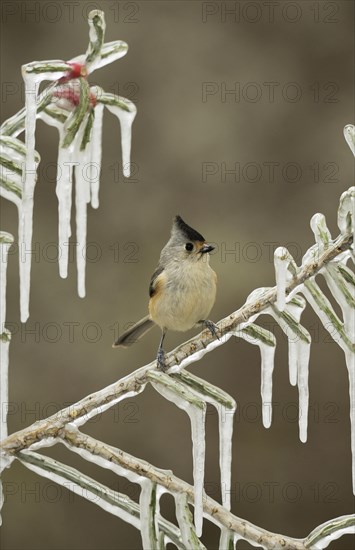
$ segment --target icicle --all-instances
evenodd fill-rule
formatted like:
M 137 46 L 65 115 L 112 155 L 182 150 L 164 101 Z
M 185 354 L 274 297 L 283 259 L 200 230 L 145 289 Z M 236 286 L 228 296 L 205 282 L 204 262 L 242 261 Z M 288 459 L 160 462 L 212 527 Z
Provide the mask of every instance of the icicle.
M 11 336 L 10 332 L 3 328 L 2 329 L 2 334 L 0 334 L 0 404 L 1 408 L 0 413 L 0 440 L 6 438 L 8 434 L 7 427 L 7 417 L 9 400 L 8 387 L 9 354 L 9 349 Z
M 261 387 L 262 409 L 262 414 L 263 424 L 265 428 L 269 428 L 271 426 L 272 416 L 272 378 L 274 366 L 274 360 L 275 348 L 264 344 L 259 344 L 261 356 Z
M 288 345 L 288 351 L 289 373 L 289 379 L 290 383 L 293 387 L 297 385 L 297 375 L 298 349 L 297 342 L 292 342 L 294 341 L 289 340 Z
M 277 307 L 281 312 L 285 308 L 286 300 L 286 286 L 287 280 L 288 266 L 290 262 L 289 254 L 286 248 L 282 247 L 278 247 L 274 253 L 274 261 L 276 281 L 277 291 Z
M 8 394 L 8 378 L 9 356 L 9 348 L 11 336 L 10 332 L 5 329 L 6 311 L 6 293 L 8 252 L 14 240 L 11 234 L 4 232 L 0 232 L 0 440 L 4 439 L 7 435 L 7 417 L 9 397 Z
M 100 179 L 101 167 L 102 145 L 102 134 L 103 116 L 104 106 L 98 102 L 94 110 L 94 116 L 95 116 L 92 130 L 92 134 L 90 146 L 91 147 L 90 170 L 91 194 L 91 206 L 96 209 L 99 207 L 99 197 Z
M 194 491 L 195 502 L 194 503 L 194 514 L 196 533 L 199 538 L 202 534 L 203 518 L 204 473 L 205 457 L 205 424 L 206 406 L 205 402 L 200 399 L 184 385 L 178 382 L 168 375 L 161 372 L 149 371 L 148 376 L 154 388 L 164 397 L 186 412 L 189 415 L 191 424 L 191 433 L 193 449 L 193 469 Z
M 296 344 L 297 348 L 297 380 L 299 395 L 299 435 L 301 442 L 305 443 L 307 440 L 308 418 L 309 395 L 308 376 L 309 367 L 310 345 L 300 339 Z
M 350 350 L 346 350 L 345 353 L 346 364 L 348 372 L 349 384 L 350 406 L 350 414 L 351 436 L 351 442 L 352 464 L 352 482 L 353 492 L 355 496 L 355 359 L 354 354 Z
M 199 538 L 202 535 L 203 519 L 204 470 L 205 460 L 205 409 L 200 409 L 189 405 L 186 410 L 190 416 L 191 422 L 191 431 L 193 450 L 193 472 L 195 501 L 195 511 L 194 515 L 195 521 L 196 533 Z
M 85 189 L 85 181 L 78 175 L 76 170 L 75 195 L 76 219 L 76 242 L 77 248 L 76 252 L 77 274 L 77 288 L 79 297 L 84 298 L 86 294 L 85 283 L 86 257 L 86 233 L 87 217 Z
M 228 410 L 227 408 L 219 406 L 219 461 L 221 480 L 222 503 L 225 508 L 230 511 L 231 507 L 231 477 L 232 455 L 232 441 L 234 417 L 235 410 Z
M 205 547 L 198 538 L 195 531 L 192 521 L 192 516 L 189 508 L 188 503 L 187 495 L 184 493 L 174 494 L 175 504 L 175 510 L 176 516 L 180 530 L 181 534 L 181 538 L 184 545 L 186 549 L 191 550 L 200 550 L 205 549 Z
M 235 401 L 229 394 L 200 378 L 184 370 L 178 374 L 172 376 L 188 386 L 198 397 L 214 406 L 217 410 L 219 421 L 219 461 L 221 477 L 221 485 L 222 503 L 225 508 L 230 510 L 231 480 L 232 450 L 232 442 L 234 415 L 237 405 Z
M 35 137 L 37 110 L 37 96 L 39 87 L 41 82 L 47 80 L 56 80 L 67 73 L 69 68 L 67 64 L 61 61 L 53 61 L 49 62 L 39 63 L 35 62 L 22 66 L 22 74 L 25 85 L 25 138 L 26 152 L 25 171 L 23 181 L 23 187 L 22 202 L 19 225 L 20 299 L 21 321 L 25 323 L 29 316 L 31 261 L 32 254 L 31 250 L 33 227 L 33 203 L 37 169 L 35 145 Z M 50 87 L 45 91 L 48 95 Z
M 289 335 L 288 348 L 288 354 L 289 376 L 291 386 L 296 386 L 297 384 L 299 365 L 302 364 L 302 373 L 307 367 L 301 358 L 301 355 L 305 359 L 307 353 L 310 354 L 311 342 L 309 333 L 309 341 L 307 344 L 308 348 L 308 352 L 302 348 L 301 342 L 306 343 L 306 340 L 302 340 L 300 336 L 295 335 L 296 340 L 294 342 Z M 295 296 L 287 303 L 287 311 L 292 314 L 295 320 L 300 323 L 302 313 L 306 306 L 306 300 L 301 296 Z M 301 403 L 300 403 L 300 416 L 302 412 Z
M 349 146 L 349 147 L 355 157 L 355 126 L 350 124 L 344 127 L 344 135 L 345 139 Z
M 84 171 L 87 164 L 89 150 L 82 151 L 76 150 L 77 157 L 79 161 L 79 165 L 75 167 L 75 196 L 76 218 L 76 239 L 77 249 L 76 254 L 78 281 L 77 283 L 78 291 L 78 295 L 83 298 L 86 294 L 85 285 L 86 257 L 87 220 L 87 205 L 90 200 L 88 194 L 90 191 L 90 184 L 86 177 Z M 76 140 L 76 144 L 80 144 L 80 140 Z
M 14 459 L 14 456 L 10 456 L 2 454 L 0 454 L 0 479 L 4 469 L 9 468 L 12 463 Z M 2 524 L 2 518 L 1 513 L 4 503 L 4 493 L 3 491 L 1 479 L 0 480 L 0 527 Z
M 58 222 L 59 260 L 59 273 L 62 278 L 66 278 L 68 274 L 69 248 L 69 241 L 71 234 L 71 216 L 73 179 L 74 165 L 77 161 L 73 161 L 73 149 L 71 146 L 66 149 L 59 146 L 58 155 L 57 181 L 56 192 L 58 200 Z M 61 130 L 59 137 L 61 142 L 65 133 Z
M 248 322 L 248 323 L 239 326 L 234 332 L 235 336 L 240 337 L 244 339 L 251 344 L 259 346 L 261 357 L 261 386 L 262 414 L 263 424 L 265 428 L 269 428 L 271 426 L 272 416 L 272 378 L 274 367 L 274 358 L 276 346 L 276 339 L 272 333 L 263 328 Z
M 298 384 L 299 396 L 299 435 L 302 442 L 307 441 L 308 409 L 309 392 L 308 387 L 308 376 L 310 349 L 311 339 L 309 334 L 300 323 L 300 318 L 306 304 L 305 300 L 296 295 L 295 297 L 287 303 L 286 310 L 281 312 L 274 306 L 269 307 L 265 312 L 270 314 L 277 322 L 288 338 L 289 344 L 289 378 L 292 385 Z
M 219 421 L 219 460 L 221 484 L 222 503 L 225 508 L 230 510 L 231 506 L 231 477 L 232 455 L 232 442 L 234 415 L 237 405 L 234 399 L 227 393 L 202 379 L 184 370 L 176 375 L 171 376 L 189 387 L 196 395 L 208 403 L 212 404 L 217 410 Z
M 0 481 L 0 528 L 2 524 L 2 517 L 1 513 L 4 503 L 4 495 L 3 488 L 1 480 Z
M 234 532 L 225 527 L 221 527 L 221 531 L 219 543 L 219 550 L 229 550 L 231 547 L 232 544 L 234 549 L 235 548 L 234 541 Z
M 52 117 L 43 110 L 38 116 L 47 124 L 56 127 L 59 134 L 59 142 L 57 164 L 57 172 L 56 193 L 58 201 L 58 234 L 59 262 L 59 273 L 62 278 L 67 278 L 68 272 L 69 246 L 69 241 L 71 234 L 71 216 L 72 194 L 73 176 L 74 166 L 78 164 L 77 160 L 73 154 L 75 147 L 75 142 L 66 148 L 61 147 L 65 135 L 63 126 L 63 122 Z
M 43 78 L 27 74 L 24 70 L 23 75 L 25 86 L 25 99 L 26 117 L 25 121 L 26 133 L 26 152 L 25 175 L 23 185 L 23 193 L 21 215 L 19 240 L 20 274 L 20 296 L 21 320 L 24 324 L 28 318 L 29 314 L 30 277 L 31 265 L 31 253 L 33 214 L 33 198 L 36 181 L 35 142 L 36 115 L 37 113 L 37 96 L 39 83 Z
M 5 329 L 6 309 L 6 288 L 7 276 L 6 278 L 7 270 L 8 252 L 14 240 L 14 236 L 9 233 L 0 231 L 0 236 L 0 328 L 1 332 Z
M 125 177 L 130 177 L 130 163 L 131 141 L 131 137 L 132 125 L 137 112 L 134 104 L 125 98 L 119 97 L 119 101 L 124 105 L 126 105 L 126 108 L 119 107 L 118 105 L 114 105 L 106 104 L 107 108 L 119 119 L 121 130 L 121 141 L 122 157 L 123 173 Z

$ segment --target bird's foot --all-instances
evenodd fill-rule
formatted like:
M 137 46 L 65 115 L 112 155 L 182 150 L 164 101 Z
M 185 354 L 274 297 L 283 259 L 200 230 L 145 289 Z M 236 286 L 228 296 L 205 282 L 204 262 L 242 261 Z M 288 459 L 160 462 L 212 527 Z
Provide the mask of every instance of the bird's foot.
M 220 340 L 218 333 L 218 326 L 213 322 L 209 320 L 203 320 L 199 322 L 204 325 L 210 332 L 212 335 L 213 336 L 219 340 Z
M 165 372 L 167 368 L 167 366 L 165 360 L 165 353 L 163 349 L 161 347 L 158 351 L 157 356 L 157 368 L 162 371 Z

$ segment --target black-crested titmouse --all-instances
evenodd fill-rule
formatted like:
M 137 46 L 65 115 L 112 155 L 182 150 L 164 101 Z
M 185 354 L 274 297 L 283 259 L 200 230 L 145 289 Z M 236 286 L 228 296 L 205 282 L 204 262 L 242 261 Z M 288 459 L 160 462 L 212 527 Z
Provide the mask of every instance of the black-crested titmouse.
M 170 239 L 161 252 L 158 266 L 151 279 L 149 290 L 149 314 L 121 335 L 112 347 L 126 347 L 132 344 L 149 330 L 155 323 L 162 329 L 162 335 L 157 356 L 158 368 L 165 370 L 165 357 L 163 347 L 163 343 L 167 330 L 180 331 L 186 331 L 199 324 L 206 326 L 214 336 L 218 337 L 217 328 L 214 323 L 208 320 L 208 316 L 215 301 L 217 277 L 209 264 L 209 253 L 215 248 L 211 245 L 207 244 L 203 236 L 184 222 L 180 216 L 175 216 L 173 223 Z

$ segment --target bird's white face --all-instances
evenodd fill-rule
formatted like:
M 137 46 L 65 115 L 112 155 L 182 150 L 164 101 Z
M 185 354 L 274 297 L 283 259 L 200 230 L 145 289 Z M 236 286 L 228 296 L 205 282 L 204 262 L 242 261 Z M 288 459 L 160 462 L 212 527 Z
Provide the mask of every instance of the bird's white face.
M 164 259 L 164 264 L 167 265 L 171 262 L 185 263 L 191 265 L 197 262 L 209 263 L 209 254 L 214 248 L 213 246 L 202 241 L 191 241 L 179 236 L 169 241 L 162 251 L 162 255 Z

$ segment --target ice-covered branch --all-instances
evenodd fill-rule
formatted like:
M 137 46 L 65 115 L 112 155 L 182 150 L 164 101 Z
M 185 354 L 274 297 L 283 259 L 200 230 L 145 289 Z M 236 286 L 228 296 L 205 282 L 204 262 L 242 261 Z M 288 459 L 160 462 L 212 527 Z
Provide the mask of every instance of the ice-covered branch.
M 102 467 L 107 468 L 119 475 L 123 473 L 132 481 L 140 484 L 142 488 L 140 501 L 147 499 L 147 506 L 143 507 L 147 511 L 148 517 L 142 516 L 142 507 L 125 495 L 119 493 L 105 486 L 76 469 L 51 458 L 28 450 L 19 452 L 16 457 L 22 464 L 36 473 L 62 486 L 125 521 L 138 529 L 142 529 L 143 521 L 145 530 L 144 542 L 158 542 L 157 531 L 164 536 L 165 543 L 172 542 L 180 550 L 201 550 L 205 548 L 196 535 L 193 525 L 188 503 L 194 504 L 195 492 L 193 487 L 170 472 L 159 469 L 146 462 L 70 428 L 61 432 L 57 442 L 61 441 L 70 449 L 77 452 L 85 459 L 90 460 Z M 329 521 L 319 526 L 304 539 L 296 539 L 267 531 L 234 515 L 208 496 L 204 495 L 203 504 L 203 512 L 206 518 L 217 525 L 227 533 L 232 533 L 232 538 L 243 539 L 255 546 L 270 549 L 286 548 L 290 550 L 320 550 L 327 547 L 330 542 L 346 534 L 355 533 L 355 516 L 351 515 L 340 517 Z M 179 529 L 159 514 L 159 497 L 164 490 L 174 495 L 176 506 L 176 513 Z M 150 530 L 153 524 L 148 514 L 152 514 L 158 531 Z M 160 487 L 159 496 L 156 487 Z M 146 548 L 158 547 L 154 545 Z
M 320 525 L 310 533 L 310 534 L 304 541 L 305 547 L 310 550 L 322 550 L 328 546 L 333 540 L 337 540 L 342 536 L 348 534 L 355 534 L 355 514 L 351 515 L 346 515 L 328 521 Z
M 101 467 L 108 468 L 121 475 L 126 475 L 121 472 L 130 472 L 134 476 L 131 481 L 142 484 L 142 478 L 160 486 L 173 495 L 185 495 L 190 503 L 195 505 L 195 494 L 194 487 L 169 472 L 156 468 L 146 461 L 134 457 L 123 451 L 103 443 L 77 430 L 61 430 L 60 438 L 70 449 L 75 451 L 88 460 L 92 460 Z M 231 530 L 245 540 L 256 546 L 266 549 L 275 549 L 286 548 L 290 550 L 306 550 L 302 540 L 292 538 L 270 532 L 232 514 L 216 501 L 204 494 L 203 503 L 203 514 L 211 521 L 221 527 Z M 202 548 L 195 545 L 188 548 Z
M 147 500 L 146 513 L 152 514 L 158 528 L 172 542 L 179 548 L 202 550 L 204 548 L 194 531 L 187 503 L 195 504 L 195 494 L 194 487 L 167 471 L 156 468 L 151 464 L 69 427 L 60 431 L 58 442 L 62 442 L 71 450 L 78 453 L 83 458 L 125 477 L 141 486 L 141 500 Z M 270 532 L 230 513 L 227 509 L 211 498 L 204 494 L 203 503 L 203 514 L 210 521 L 252 544 L 267 550 L 285 548 L 289 550 L 319 550 L 325 548 L 330 542 L 346 534 L 353 533 L 355 528 L 355 516 L 345 516 L 329 521 L 318 527 L 306 539 L 297 539 Z M 111 513 L 118 516 L 140 529 L 146 518 L 138 513 L 139 507 L 127 497 L 109 489 L 75 469 L 62 464 L 54 460 L 29 451 L 18 453 L 19 460 L 39 474 L 48 478 L 87 498 Z M 177 530 L 175 526 L 159 515 L 159 497 L 156 493 L 157 486 L 176 497 L 176 513 L 181 534 Z M 157 531 L 148 532 L 153 522 L 147 521 L 144 527 L 146 531 L 144 542 L 157 541 Z M 86 494 L 82 493 L 81 488 L 88 490 Z M 157 546 L 143 546 L 146 548 L 157 548 Z M 96 497 L 93 501 L 89 495 Z M 152 507 L 153 498 L 156 502 Z
M 229 491 L 231 480 L 231 446 L 235 405 L 233 398 L 218 388 L 184 370 L 186 366 L 201 359 L 204 354 L 225 343 L 232 337 L 239 337 L 259 346 L 261 353 L 261 393 L 263 404 L 263 423 L 268 428 L 271 423 L 272 377 L 276 340 L 273 334 L 253 323 L 260 314 L 272 314 L 289 339 L 290 382 L 298 385 L 300 406 L 300 439 L 306 441 L 307 434 L 308 386 L 308 366 L 311 337 L 309 333 L 301 324 L 299 320 L 307 302 L 298 293 L 303 293 L 327 329 L 331 326 L 344 351 L 349 372 L 351 422 L 354 427 L 355 414 L 353 390 L 355 386 L 355 378 L 353 369 L 354 345 L 350 319 L 354 306 L 354 275 L 346 265 L 353 242 L 353 209 L 354 187 L 342 194 L 337 222 L 342 234 L 333 241 L 321 214 L 311 219 L 316 242 L 306 253 L 299 268 L 286 250 L 280 248 L 276 255 L 277 287 L 257 289 L 249 296 L 244 306 L 218 323 L 219 340 L 206 331 L 180 346 L 166 356 L 169 375 L 157 371 L 155 362 L 148 364 L 115 383 L 48 418 L 8 437 L 1 444 L 2 467 L 7 467 L 19 452 L 42 447 L 61 441 L 84 458 L 115 471 L 141 486 L 140 513 L 140 528 L 144 548 L 160 548 L 168 537 L 159 526 L 159 495 L 166 489 L 174 495 L 176 502 L 176 512 L 182 541 L 178 548 L 184 549 L 185 543 L 196 549 L 204 548 L 198 538 L 201 534 L 203 514 L 221 527 L 220 548 L 230 547 L 240 537 L 266 549 L 284 547 L 297 549 L 305 548 L 303 541 L 269 533 L 230 514 L 230 502 L 225 496 Z M 193 487 L 174 477 L 172 473 L 156 469 L 151 465 L 77 432 L 77 427 L 126 398 L 142 391 L 149 382 L 164 396 L 190 415 L 192 431 L 194 483 Z M 217 408 L 219 416 L 221 485 L 226 488 L 221 505 L 209 501 L 203 491 L 205 442 L 204 429 L 206 403 L 210 403 Z M 324 276 L 334 297 L 341 305 L 344 321 L 336 315 L 329 301 L 317 285 L 314 278 L 320 273 Z M 336 538 L 349 531 L 335 521 L 331 537 Z M 328 535 L 319 542 L 319 536 L 311 548 L 323 548 L 330 539 Z M 195 526 L 191 520 L 187 502 L 193 503 L 195 510 Z M 78 175 L 76 179 L 77 191 L 85 194 Z M 82 123 L 81 131 L 75 139 L 79 143 L 86 127 Z M 352 434 L 352 450 L 355 457 L 355 440 Z M 88 122 L 87 113 L 84 120 Z
M 11 435 L 1 443 L 0 449 L 5 453 L 12 454 L 29 447 L 40 440 L 50 437 L 57 437 L 60 430 L 68 423 L 75 422 L 79 425 L 86 422 L 90 418 L 106 410 L 121 400 L 143 391 L 148 379 L 148 372 L 156 368 L 156 362 L 153 361 L 107 387 L 84 398 L 80 401 L 62 410 L 55 414 Z M 273 304 L 276 304 L 277 296 L 277 288 L 273 287 L 246 304 L 217 323 L 220 339 L 218 340 L 207 331 L 204 331 L 167 354 L 166 361 L 171 372 L 177 372 L 190 364 L 199 360 L 207 353 L 226 342 L 240 326 L 250 321 Z M 353 240 L 351 234 L 341 234 L 318 258 L 302 266 L 299 271 L 287 285 L 286 290 L 287 295 L 299 288 L 307 280 L 315 276 L 330 262 L 350 250 Z
M 54 60 L 26 63 L 22 68 L 25 90 L 26 105 L 23 109 L 2 124 L 0 128 L 1 143 L 0 152 L 0 192 L 6 199 L 11 200 L 17 205 L 19 214 L 20 288 L 21 321 L 25 322 L 29 315 L 32 230 L 33 222 L 33 207 L 39 157 L 35 150 L 36 122 L 39 117 L 46 123 L 58 127 L 59 135 L 57 186 L 59 220 L 60 276 L 67 277 L 67 252 L 70 235 L 72 177 L 75 173 L 76 189 L 76 205 L 78 288 L 78 296 L 85 297 L 85 274 L 87 206 L 89 202 L 97 209 L 101 166 L 102 116 L 105 105 L 119 120 L 121 127 L 122 161 L 124 176 L 130 176 L 131 129 L 137 108 L 129 100 L 105 93 L 97 86 L 89 86 L 88 79 L 92 72 L 118 59 L 127 53 L 128 45 L 120 40 L 104 44 L 105 26 L 104 12 L 95 9 L 88 14 L 89 31 L 89 45 L 85 54 L 77 56 L 68 61 Z M 15 150 L 14 145 L 22 143 L 16 137 L 25 130 L 26 143 Z M 39 86 L 44 80 L 53 82 L 38 96 Z
M 141 528 L 140 509 L 139 505 L 127 496 L 111 489 L 74 468 L 66 465 L 49 457 L 30 451 L 23 451 L 17 454 L 18 460 L 25 466 L 39 475 L 57 483 L 69 490 L 95 504 L 110 513 L 139 529 Z M 165 536 L 179 548 L 183 548 L 179 531 L 174 524 L 159 515 L 157 518 L 159 529 Z

